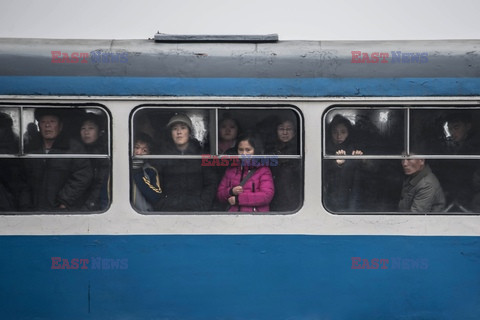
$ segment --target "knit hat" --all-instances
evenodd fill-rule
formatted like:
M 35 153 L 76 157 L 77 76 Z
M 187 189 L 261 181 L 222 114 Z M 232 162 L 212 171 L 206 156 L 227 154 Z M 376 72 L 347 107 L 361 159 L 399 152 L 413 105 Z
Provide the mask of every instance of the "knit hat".
M 193 127 L 192 124 L 192 123 L 190 119 L 187 115 L 183 114 L 178 114 L 176 115 L 175 115 L 171 118 L 170 119 L 167 125 L 168 129 L 169 128 L 174 124 L 177 123 L 181 123 L 186 125 L 189 128 L 191 132 Z

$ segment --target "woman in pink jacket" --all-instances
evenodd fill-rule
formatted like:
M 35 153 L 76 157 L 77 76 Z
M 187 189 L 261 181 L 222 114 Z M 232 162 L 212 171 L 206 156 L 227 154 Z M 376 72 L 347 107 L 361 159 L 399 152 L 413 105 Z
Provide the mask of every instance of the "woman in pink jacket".
M 263 154 L 263 148 L 260 140 L 250 134 L 240 138 L 237 142 L 236 149 L 241 158 L 241 165 L 228 168 L 219 185 L 217 192 L 217 197 L 220 202 L 227 202 L 230 206 L 228 211 L 233 212 L 265 212 L 269 211 L 269 205 L 274 195 L 274 185 L 272 175 L 269 167 L 265 165 L 265 161 L 258 161 L 248 156 Z M 246 180 L 242 182 L 246 178 Z

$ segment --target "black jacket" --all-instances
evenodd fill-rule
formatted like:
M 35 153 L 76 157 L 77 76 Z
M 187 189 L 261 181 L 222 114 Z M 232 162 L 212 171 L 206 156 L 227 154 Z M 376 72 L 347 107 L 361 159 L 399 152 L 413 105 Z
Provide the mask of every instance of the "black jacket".
M 302 171 L 302 162 L 298 159 L 278 159 L 278 165 L 270 168 L 271 169 L 275 185 L 275 194 L 270 206 L 271 211 L 292 211 L 300 207 L 302 191 L 301 187 L 302 183 L 301 173 Z M 267 151 L 267 154 L 282 155 L 295 155 L 299 154 L 296 137 L 287 143 L 282 143 L 278 141 L 273 149 Z
M 160 183 L 164 196 L 155 206 L 155 210 L 166 211 L 206 211 L 210 210 L 216 193 L 217 181 L 215 171 L 212 167 L 207 167 L 201 166 L 201 159 L 170 159 L 156 162 L 155 164 L 158 169 L 160 177 Z M 172 143 L 161 150 L 163 154 L 174 155 L 200 155 L 202 150 L 197 140 L 191 139 L 188 148 L 184 152 L 180 152 Z
M 103 210 L 107 207 L 101 204 L 101 198 L 109 198 L 108 196 L 101 193 L 107 193 L 108 191 L 105 184 L 108 179 L 110 172 L 110 160 L 105 158 L 93 158 L 89 161 L 91 161 L 93 177 L 92 182 L 87 190 L 84 195 L 84 208 L 90 210 Z M 87 153 L 92 154 L 106 154 L 107 150 L 104 143 L 99 139 L 95 144 L 91 145 L 85 147 Z
M 59 205 L 64 204 L 69 210 L 78 209 L 83 205 L 82 200 L 84 199 L 85 193 L 91 184 L 93 175 L 90 160 L 86 158 L 52 158 L 44 159 L 26 159 L 25 165 L 31 200 L 32 209 L 48 211 L 53 210 L 58 210 Z M 85 150 L 81 144 L 75 140 L 68 139 L 64 137 L 59 137 L 54 143 L 49 154 L 84 154 Z M 44 154 L 43 146 L 30 147 L 31 153 Z
M 23 163 L 20 159 L 4 158 L 0 160 L 0 211 L 4 212 L 9 211 L 25 210 L 29 206 L 28 191 L 22 165 Z M 13 155 L 18 153 L 18 138 L 9 130 L 0 130 L 0 154 L 4 154 Z

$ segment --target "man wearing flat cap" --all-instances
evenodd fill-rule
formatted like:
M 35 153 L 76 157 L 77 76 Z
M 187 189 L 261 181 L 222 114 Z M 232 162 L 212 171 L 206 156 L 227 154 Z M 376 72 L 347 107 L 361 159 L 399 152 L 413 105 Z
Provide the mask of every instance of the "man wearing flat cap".
M 84 194 L 90 185 L 92 180 L 93 175 L 90 160 L 85 158 L 53 158 L 30 159 L 26 159 L 26 168 L 28 181 L 30 188 L 32 206 L 32 210 L 43 211 L 68 210 L 78 210 L 83 203 Z M 39 154 L 85 154 L 83 146 L 77 141 L 63 135 L 63 124 L 61 111 L 57 109 L 49 108 L 51 109 L 37 109 L 35 112 L 35 117 L 38 122 L 41 138 L 35 146 L 29 146 L 30 153 Z

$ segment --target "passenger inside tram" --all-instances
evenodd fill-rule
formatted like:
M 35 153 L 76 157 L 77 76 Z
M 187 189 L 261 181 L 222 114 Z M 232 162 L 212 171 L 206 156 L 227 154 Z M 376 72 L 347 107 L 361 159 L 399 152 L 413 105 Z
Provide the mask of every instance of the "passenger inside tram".
M 99 210 L 105 210 L 106 208 L 104 199 L 108 198 L 108 180 L 110 172 L 110 162 L 108 158 L 94 158 L 90 159 L 93 172 L 93 178 L 91 183 L 85 194 L 86 199 L 84 203 L 85 209 L 94 211 Z M 80 128 L 80 138 L 88 154 L 107 154 L 107 144 L 105 132 L 105 120 L 99 115 L 89 112 L 83 116 Z
M 10 211 L 25 210 L 30 204 L 28 197 L 28 193 L 24 171 L 19 160 L 18 159 L 10 158 L 0 158 L 0 212 Z M 11 116 L 5 112 L 0 112 L 0 154 L 13 155 L 18 153 L 19 146 L 18 141 L 18 137 L 13 130 L 13 121 Z
M 235 146 L 236 144 L 238 135 L 242 133 L 238 120 L 234 118 L 231 114 L 224 114 L 222 118 L 219 122 L 218 130 L 219 134 L 218 145 L 218 150 L 219 154 L 236 154 Z
M 227 169 L 217 189 L 217 197 L 219 201 L 228 203 L 227 211 L 232 212 L 267 212 L 271 210 L 269 205 L 273 198 L 275 190 L 272 175 L 269 167 L 261 165 L 256 167 L 252 162 L 248 164 L 243 162 L 238 166 L 233 166 Z M 263 149 L 263 144 L 260 138 L 252 134 L 248 134 L 239 138 L 236 147 L 238 154 L 243 156 L 258 155 L 264 154 Z
M 297 209 L 300 204 L 301 186 L 299 177 L 301 173 L 301 167 L 300 162 L 294 159 L 278 159 L 278 166 L 271 166 L 271 169 L 275 185 L 275 194 L 270 206 L 272 211 L 292 211 Z M 267 150 L 267 154 L 278 155 L 295 155 L 299 154 L 297 136 L 297 120 L 291 113 L 278 118 L 276 122 L 276 129 L 274 134 L 276 137 L 276 141 L 274 145 L 270 147 L 271 149 Z
M 354 160 L 337 159 L 324 162 L 325 182 L 325 199 L 327 207 L 335 211 L 350 211 L 359 210 L 360 192 L 361 185 L 360 176 L 360 171 L 365 162 Z M 338 113 L 332 119 L 327 130 L 326 147 L 327 154 L 342 155 L 363 155 L 363 147 L 356 136 L 354 127 L 348 119 Z
M 161 201 L 156 204 L 156 210 L 163 211 L 206 211 L 210 210 L 215 196 L 217 179 L 215 170 L 210 167 L 201 166 L 201 159 L 173 159 L 161 160 L 157 162 L 157 167 L 160 175 L 160 179 L 165 196 Z M 185 156 L 196 155 L 200 155 L 205 152 L 200 143 L 194 136 L 194 131 L 191 119 L 185 113 L 180 113 L 171 117 L 167 124 L 168 134 L 167 141 L 159 153 L 169 155 L 181 155 Z
M 403 183 L 399 205 L 399 211 L 406 212 L 442 212 L 445 208 L 445 197 L 441 186 L 437 178 L 430 168 L 429 164 L 426 164 L 425 159 L 411 159 L 405 158 L 401 162 L 404 173 L 406 176 Z
M 83 158 L 59 158 L 37 159 L 32 158 L 25 161 L 25 168 L 30 195 L 31 207 L 35 210 L 45 211 L 66 210 L 80 210 L 84 204 L 85 194 L 91 183 L 93 176 L 91 163 L 89 159 Z M 61 110 L 45 108 L 35 110 L 35 117 L 38 122 L 40 130 L 41 140 L 39 144 L 29 148 L 32 154 L 85 154 L 85 149 L 79 141 L 71 138 L 64 132 L 63 115 Z
M 159 176 L 157 169 L 151 165 L 148 160 L 141 160 L 137 159 L 133 161 L 132 168 L 132 175 L 133 179 L 132 188 L 132 193 L 131 197 L 134 208 L 141 212 L 153 211 L 155 206 L 163 197 Z M 135 134 L 134 147 L 134 155 L 149 155 L 153 146 L 152 138 L 148 134 L 141 132 Z

